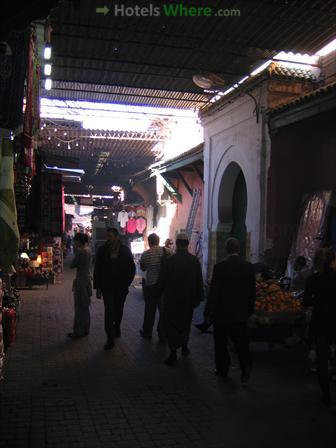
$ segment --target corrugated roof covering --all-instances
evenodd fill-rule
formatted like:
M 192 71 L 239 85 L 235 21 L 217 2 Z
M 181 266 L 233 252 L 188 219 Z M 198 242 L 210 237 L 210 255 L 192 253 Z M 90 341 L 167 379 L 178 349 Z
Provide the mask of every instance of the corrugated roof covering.
M 39 134 L 39 147 L 48 163 L 59 160 L 59 167 L 62 161 L 64 166 L 74 166 L 85 169 L 85 174 L 82 181 L 85 185 L 91 184 L 96 185 L 111 184 L 112 180 L 114 184 L 125 184 L 130 176 L 134 173 L 153 163 L 159 155 L 155 150 L 156 145 L 161 141 L 161 136 L 156 136 L 151 133 L 143 133 L 119 131 L 109 132 L 99 132 L 92 130 L 84 130 L 80 128 L 53 125 L 44 127 Z
M 287 78 L 294 80 L 313 81 L 317 81 L 317 76 L 312 70 L 308 69 L 294 67 L 286 66 L 280 63 L 272 63 L 266 70 L 270 77 L 274 77 Z
M 262 63 L 281 51 L 314 53 L 335 36 L 336 4 L 334 0 L 285 0 L 281 1 L 265 0 L 214 0 L 207 2 L 214 14 L 210 17 L 166 17 L 162 12 L 162 1 L 153 0 L 149 2 L 137 1 L 107 2 L 111 12 L 106 15 L 96 13 L 96 8 L 105 6 L 100 0 L 65 0 L 51 13 L 52 39 L 53 88 L 49 91 L 42 89 L 41 95 L 50 98 L 153 106 L 158 107 L 203 109 L 214 93 L 205 93 L 192 82 L 193 75 L 205 71 L 212 72 L 223 78 L 228 86 L 234 84 Z M 142 170 L 155 161 L 154 147 L 156 143 L 151 140 L 140 140 L 92 139 L 80 130 L 70 129 L 69 136 L 75 141 L 52 143 L 42 132 L 41 145 L 48 154 L 75 160 L 88 172 L 83 178 L 84 185 L 122 183 L 135 172 Z M 117 16 L 112 12 L 115 4 L 127 6 L 143 5 L 161 8 L 161 14 L 156 17 Z M 295 77 L 303 82 L 312 82 L 310 75 L 301 71 L 294 73 L 279 71 L 271 76 Z M 217 9 L 239 10 L 239 15 L 228 17 L 215 16 Z M 204 0 L 185 0 L 181 6 L 205 7 Z M 172 0 L 171 5 L 179 3 Z
M 327 96 L 332 93 L 336 93 L 336 81 L 326 86 L 321 87 L 290 102 L 286 104 L 279 107 L 273 109 L 268 112 L 272 116 L 294 108 L 302 104 L 304 104 L 314 100 L 320 98 Z M 335 109 L 336 107 L 336 101 L 335 103 Z
M 46 92 L 47 96 L 98 101 L 112 101 L 175 107 L 201 107 L 205 98 L 203 92 L 192 81 L 193 74 L 203 71 L 211 71 L 223 77 L 229 86 L 248 73 L 259 63 L 270 58 L 279 50 L 306 53 L 313 53 L 329 41 L 335 34 L 336 5 L 334 0 L 304 0 L 270 1 L 238 0 L 208 2 L 214 13 L 220 8 L 240 10 L 239 17 L 165 17 L 162 12 L 162 1 L 151 0 L 152 6 L 161 7 L 161 14 L 157 17 L 127 17 L 115 16 L 113 12 L 114 3 L 107 5 L 112 10 L 108 15 L 96 14 L 96 7 L 102 7 L 101 1 L 64 2 L 51 14 L 54 78 L 56 82 L 69 82 L 62 85 L 55 84 L 56 89 Z M 185 0 L 183 6 L 205 6 L 203 0 Z M 149 6 L 147 2 L 130 1 L 125 0 L 121 3 L 128 7 L 138 4 Z M 176 96 L 176 91 L 191 94 L 189 104 L 185 98 Z M 82 89 L 74 86 L 76 82 L 81 83 Z M 116 90 L 111 93 L 109 86 L 115 86 Z M 104 84 L 99 93 L 96 87 Z M 117 90 L 125 87 L 125 92 Z
M 198 109 L 203 105 L 207 103 L 209 99 L 209 95 L 175 91 L 148 89 L 142 89 L 118 86 L 65 81 L 53 81 L 53 88 L 49 91 L 45 90 L 42 86 L 41 93 L 43 97 L 55 98 L 67 100 L 82 100 L 109 103 L 126 104 L 185 109 Z
M 204 142 L 189 150 L 177 156 L 167 160 L 161 161 L 154 163 L 145 170 L 135 173 L 131 178 L 132 182 L 142 182 L 146 180 L 153 175 L 154 171 L 165 172 L 170 170 L 174 170 L 191 164 L 197 161 L 203 161 L 204 153 Z
M 245 82 L 217 101 L 212 103 L 208 102 L 200 111 L 200 116 L 205 116 L 209 114 L 212 114 L 221 109 L 227 102 L 232 100 L 233 97 L 241 95 L 241 93 L 251 91 L 255 86 L 268 79 L 273 78 L 296 82 L 306 82 L 313 83 L 319 80 L 316 75 L 312 70 L 292 67 L 286 67 L 277 62 L 272 62 L 271 64 L 258 74 L 249 78 Z

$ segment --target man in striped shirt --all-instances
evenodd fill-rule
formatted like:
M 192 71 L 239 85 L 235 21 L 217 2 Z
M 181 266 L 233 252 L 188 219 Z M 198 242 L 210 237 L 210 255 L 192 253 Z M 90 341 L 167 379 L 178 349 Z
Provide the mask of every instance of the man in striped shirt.
M 150 248 L 143 253 L 140 260 L 140 266 L 142 270 L 146 272 L 146 282 L 144 287 L 145 305 L 144 319 L 142 328 L 139 333 L 146 339 L 151 339 L 155 319 L 156 311 L 159 306 L 160 297 L 157 291 L 157 284 L 161 266 L 167 256 L 172 255 L 172 251 L 166 248 L 160 247 L 159 245 L 160 237 L 154 233 L 153 233 L 148 236 L 148 243 Z M 160 319 L 159 320 L 157 330 L 159 339 L 163 341 L 164 337 L 161 328 Z

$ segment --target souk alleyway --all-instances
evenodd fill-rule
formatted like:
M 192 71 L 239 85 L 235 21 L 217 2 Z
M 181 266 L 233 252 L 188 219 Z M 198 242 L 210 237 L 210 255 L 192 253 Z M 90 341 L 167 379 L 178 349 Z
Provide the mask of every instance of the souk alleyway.
M 172 368 L 162 364 L 168 349 L 159 344 L 155 336 L 151 341 L 142 340 L 139 334 L 144 306 L 141 289 L 133 286 L 127 300 L 121 337 L 112 351 L 104 352 L 103 303 L 93 297 L 91 309 L 92 325 L 89 337 L 78 340 L 67 340 L 66 333 L 72 330 L 73 309 L 71 289 L 72 272 L 66 271 L 61 285 L 51 285 L 48 291 L 41 287 L 21 292 L 22 306 L 16 341 L 8 351 L 5 372 L 5 381 L 1 387 L 0 447 L 65 448 L 94 448 L 98 447 L 133 448 L 154 448 L 158 447 L 195 448 L 281 448 L 330 448 L 335 446 L 336 434 L 335 415 L 320 404 L 316 378 L 308 370 L 303 347 L 299 345 L 287 349 L 277 346 L 270 355 L 265 344 L 252 344 L 255 366 L 250 385 L 241 387 L 236 360 L 228 380 L 223 381 L 213 375 L 213 351 L 211 334 L 199 335 L 193 327 L 190 344 L 191 354 Z M 195 321 L 201 320 L 201 307 L 196 313 Z

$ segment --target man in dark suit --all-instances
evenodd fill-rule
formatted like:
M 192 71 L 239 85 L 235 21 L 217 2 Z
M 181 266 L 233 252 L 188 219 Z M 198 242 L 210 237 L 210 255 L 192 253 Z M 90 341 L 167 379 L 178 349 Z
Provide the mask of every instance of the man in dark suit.
M 239 257 L 239 241 L 234 238 L 229 238 L 226 243 L 226 249 L 228 256 L 226 260 L 215 265 L 211 282 L 209 297 L 205 309 L 205 316 L 214 323 L 214 333 L 215 363 L 216 367 L 215 374 L 224 377 L 228 375 L 230 364 L 230 355 L 227 346 L 229 337 L 234 345 L 239 359 L 241 370 L 241 381 L 244 383 L 248 382 L 250 376 L 252 363 L 249 347 L 248 332 L 248 318 L 253 313 L 256 294 L 256 286 L 254 269 L 252 265 Z
M 96 289 L 97 299 L 103 296 L 105 311 L 105 329 L 107 336 L 107 342 L 104 347 L 105 351 L 113 348 L 114 344 L 114 337 L 120 337 L 120 326 L 123 314 L 124 304 L 128 293 L 128 289 L 133 280 L 135 273 L 135 266 L 132 254 L 129 248 L 121 243 L 117 229 L 113 228 L 108 228 L 106 232 L 106 243 L 97 250 L 93 281 L 94 289 Z

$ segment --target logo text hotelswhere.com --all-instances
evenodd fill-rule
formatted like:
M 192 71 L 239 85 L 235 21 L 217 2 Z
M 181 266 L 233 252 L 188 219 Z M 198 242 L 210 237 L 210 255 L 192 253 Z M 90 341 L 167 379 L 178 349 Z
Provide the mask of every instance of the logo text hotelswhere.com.
M 121 3 L 117 3 L 109 7 L 105 6 L 100 8 L 96 8 L 96 13 L 101 13 L 105 15 L 109 13 L 115 16 L 124 17 L 156 17 L 160 16 L 173 17 L 171 18 L 178 17 L 240 17 L 241 13 L 240 9 L 215 9 L 209 6 L 191 6 L 180 3 L 164 3 L 160 6 L 149 4 L 146 6 L 139 5 L 129 6 Z

